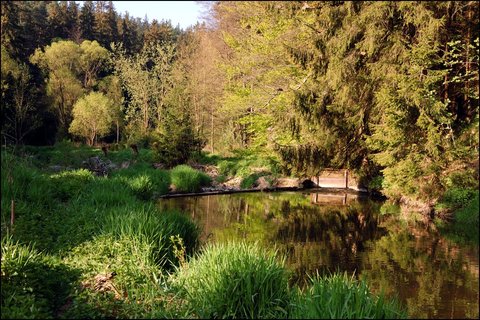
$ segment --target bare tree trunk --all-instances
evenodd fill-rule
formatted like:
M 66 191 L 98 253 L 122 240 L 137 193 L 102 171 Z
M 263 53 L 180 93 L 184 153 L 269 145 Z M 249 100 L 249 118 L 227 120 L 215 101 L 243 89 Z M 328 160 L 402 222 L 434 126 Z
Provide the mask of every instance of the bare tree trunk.
M 211 116 L 211 134 L 210 132 L 211 138 L 211 152 L 214 153 L 214 122 L 213 111 L 212 109 Z
M 470 50 L 471 28 L 471 24 L 470 22 L 472 18 L 472 13 L 471 6 L 474 4 L 470 3 L 468 4 L 467 13 L 467 27 L 466 44 L 465 71 L 465 75 L 468 75 L 470 71 Z M 467 106 L 468 110 L 470 110 L 469 101 L 469 82 L 468 77 L 465 82 L 464 102 Z
M 119 141 L 119 122 L 117 119 L 116 123 L 116 127 L 117 129 L 116 133 L 117 132 L 116 138 L 116 142 L 118 145 Z

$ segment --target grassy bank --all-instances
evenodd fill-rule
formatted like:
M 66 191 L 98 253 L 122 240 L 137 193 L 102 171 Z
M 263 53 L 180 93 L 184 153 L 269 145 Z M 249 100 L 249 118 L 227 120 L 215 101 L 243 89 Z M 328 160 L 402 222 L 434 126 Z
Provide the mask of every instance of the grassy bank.
M 270 155 L 256 153 L 248 150 L 235 150 L 231 156 L 223 156 L 203 154 L 195 159 L 197 161 L 202 164 L 213 165 L 218 168 L 218 173 L 217 182 L 222 183 L 228 180 L 236 178 L 240 178 L 240 189 L 249 189 L 255 186 L 257 179 L 261 177 L 266 177 L 267 181 L 274 179 L 280 176 L 281 173 L 280 160 L 274 156 Z
M 124 150 L 108 155 L 113 159 L 130 162 L 128 168 L 114 170 L 106 177 L 93 175 L 89 170 L 77 168 L 83 156 L 98 156 L 98 150 L 84 148 L 78 151 L 62 146 L 75 159 L 61 164 L 69 169 L 54 173 L 48 166 L 58 164 L 56 149 L 31 149 L 28 155 L 21 157 L 2 151 L 1 244 L 2 248 L 1 301 L 2 318 L 184 318 L 207 317 L 283 318 L 308 316 L 319 302 L 297 288 L 288 286 L 289 274 L 280 258 L 274 253 L 256 246 L 239 243 L 201 247 L 199 240 L 200 230 L 191 219 L 179 212 L 164 212 L 159 210 L 153 201 L 155 195 L 165 193 L 176 178 L 186 188 L 201 185 L 203 177 L 190 168 L 183 166 L 168 170 L 154 169 L 149 163 L 147 150 L 140 153 L 144 160 L 129 161 Z M 377 311 L 391 306 L 371 295 L 363 285 L 355 283 L 336 296 L 335 308 L 345 309 L 344 303 L 357 285 L 366 297 L 356 308 L 372 300 Z M 351 313 L 351 315 L 379 316 L 384 315 L 404 316 L 403 312 L 385 313 Z M 11 200 L 14 200 L 15 222 L 10 226 Z M 343 310 L 334 314 L 346 314 Z

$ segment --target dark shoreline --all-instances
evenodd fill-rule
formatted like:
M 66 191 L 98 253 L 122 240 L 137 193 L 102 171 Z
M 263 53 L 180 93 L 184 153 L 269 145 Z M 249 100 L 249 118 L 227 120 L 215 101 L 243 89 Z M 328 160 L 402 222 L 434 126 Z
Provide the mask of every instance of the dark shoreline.
M 199 196 L 214 195 L 231 194 L 236 193 L 259 192 L 271 192 L 294 191 L 303 191 L 320 192 L 337 193 L 341 193 L 358 194 L 368 196 L 368 195 L 376 197 L 375 196 L 366 191 L 356 190 L 352 189 L 336 188 L 312 188 L 290 187 L 274 187 L 276 188 L 253 189 L 227 190 L 220 190 L 208 191 L 193 193 L 174 193 L 162 195 L 157 197 L 159 199 L 182 197 Z

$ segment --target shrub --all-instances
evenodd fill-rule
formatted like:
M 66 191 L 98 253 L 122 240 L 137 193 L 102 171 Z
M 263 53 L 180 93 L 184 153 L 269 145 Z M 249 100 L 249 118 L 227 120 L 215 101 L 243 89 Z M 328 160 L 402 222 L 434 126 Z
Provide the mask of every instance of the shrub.
M 453 233 L 453 238 L 459 242 L 469 242 L 478 244 L 479 240 L 479 195 L 478 190 L 473 198 L 469 201 L 467 205 L 460 209 L 455 212 L 454 217 L 453 225 L 449 226 L 449 232 L 451 236 Z
M 457 208 L 466 206 L 475 196 L 478 192 L 477 190 L 456 188 L 451 188 L 446 191 L 441 200 L 441 202 L 448 206 L 448 207 Z
M 255 183 L 260 176 L 262 176 L 262 175 L 258 173 L 254 173 L 242 179 L 240 186 L 242 189 L 246 189 L 254 187 Z
M 265 250 L 256 244 L 238 243 L 227 243 L 225 244 L 210 244 L 205 247 L 201 254 L 192 259 L 186 266 L 179 269 L 176 275 L 171 278 L 171 284 L 188 303 L 189 307 L 194 314 L 201 318 L 284 318 L 289 300 L 288 287 L 288 275 L 284 265 L 284 261 L 277 261 L 274 252 Z
M 362 281 L 358 282 L 344 274 L 334 274 L 323 278 L 318 276 L 310 278 L 311 284 L 304 293 L 297 291 L 292 294 L 292 300 L 290 318 L 295 319 L 389 319 L 406 318 L 408 314 L 398 304 L 395 300 L 388 301 L 381 295 L 377 298 L 371 294 L 366 283 Z
M 174 184 L 177 190 L 181 192 L 196 192 L 200 190 L 202 186 L 208 186 L 211 182 L 211 178 L 207 175 L 186 165 L 179 165 L 171 170 L 171 178 L 172 184 Z
M 375 177 L 371 179 L 372 180 L 368 183 L 368 187 L 371 191 L 372 190 L 380 192 L 382 189 L 383 180 L 384 180 L 383 176 L 375 176 Z
M 223 183 L 227 180 L 226 176 L 221 174 L 222 175 L 218 175 L 215 180 L 217 180 L 215 181 L 219 183 Z
M 163 163 L 169 168 L 179 164 L 185 163 L 197 153 L 198 154 L 205 145 L 205 140 L 195 134 L 190 117 L 186 114 L 173 114 L 167 111 L 164 115 L 164 120 L 158 132 L 158 139 L 152 146 L 162 163 Z

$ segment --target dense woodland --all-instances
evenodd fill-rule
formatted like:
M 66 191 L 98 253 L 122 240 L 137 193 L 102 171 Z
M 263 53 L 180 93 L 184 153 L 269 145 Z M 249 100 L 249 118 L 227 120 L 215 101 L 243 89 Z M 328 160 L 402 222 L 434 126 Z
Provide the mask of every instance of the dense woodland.
M 412 2 L 342 1 L 205 2 L 206 22 L 183 30 L 167 21 L 151 21 L 117 12 L 112 1 L 85 1 L 82 6 L 73 1 L 1 1 L 2 145 L 44 145 L 69 140 L 95 145 L 122 143 L 152 148 L 168 167 L 183 163 L 197 150 L 223 154 L 240 149 L 260 154 L 275 154 L 280 160 L 285 174 L 304 175 L 316 174 L 324 168 L 347 168 L 355 171 L 371 189 L 378 189 L 391 198 L 409 197 L 429 201 L 437 199 L 450 187 L 470 188 L 477 182 L 479 133 L 479 5 L 473 1 Z
M 368 1 L 203 1 L 205 22 L 183 30 L 167 21 L 152 21 L 116 11 L 111 1 L 1 1 L 1 284 L 0 307 L 2 319 L 50 318 L 69 319 L 189 318 L 372 319 L 459 317 L 478 319 L 479 161 L 479 4 L 474 1 Z M 320 200 L 323 189 L 270 193 L 266 192 L 204 196 L 206 192 L 267 191 L 283 187 L 278 181 L 298 181 L 294 189 L 326 168 L 346 169 L 373 194 L 385 194 L 386 199 L 351 198 L 348 190 L 336 190 L 324 205 Z M 167 197 L 177 197 L 178 205 L 170 207 Z M 200 192 L 202 197 L 187 195 Z

